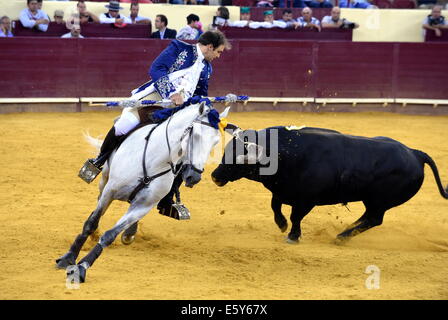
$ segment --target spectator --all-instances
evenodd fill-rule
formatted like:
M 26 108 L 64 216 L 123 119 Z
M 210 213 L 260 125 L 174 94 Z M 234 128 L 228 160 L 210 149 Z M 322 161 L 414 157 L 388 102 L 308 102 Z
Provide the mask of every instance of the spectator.
M 151 22 L 150 18 L 143 17 L 138 15 L 139 11 L 139 4 L 134 2 L 132 2 L 130 8 L 130 14 L 129 18 L 132 22 L 132 24 L 144 24 L 148 25 L 152 23 Z
M 417 7 L 420 9 L 430 9 L 434 7 L 437 3 L 439 1 L 435 0 L 417 0 Z
M 322 28 L 344 28 L 351 29 L 358 28 L 359 24 L 353 23 L 345 19 L 341 19 L 340 17 L 341 11 L 339 7 L 333 7 L 331 11 L 331 16 L 326 16 L 323 18 L 321 22 Z
M 311 0 L 308 5 L 312 8 L 332 8 L 333 6 L 333 4 L 328 0 Z
M 99 23 L 100 21 L 100 19 L 94 14 L 87 10 L 86 4 L 85 4 L 84 0 L 80 0 L 77 4 L 77 9 L 79 13 L 80 21 L 80 23 L 84 23 L 91 22 Z
M 60 37 L 62 38 L 84 38 L 81 34 L 81 29 L 80 25 L 73 25 L 70 32 L 65 34 Z
M 25 28 L 36 28 L 43 32 L 47 32 L 48 28 L 49 21 L 48 16 L 44 11 L 38 9 L 38 0 L 27 0 L 27 4 L 28 8 L 22 10 L 20 14 L 20 21 Z
M 304 7 L 302 11 L 302 16 L 297 19 L 298 25 L 294 28 L 308 28 L 315 29 L 320 32 L 321 30 L 320 21 L 312 16 L 312 11 L 313 10 L 308 7 Z
M 349 8 L 366 9 L 379 8 L 375 5 L 374 4 L 374 0 L 341 0 L 339 3 L 339 7 L 342 8 Z
M 277 20 L 278 22 L 282 22 L 285 23 L 287 28 L 289 28 L 296 27 L 297 23 L 293 18 L 293 14 L 291 9 L 284 9 L 282 13 L 282 19 Z
M 172 4 L 186 4 L 186 0 L 169 0 L 169 3 Z
M 99 19 L 101 24 L 114 24 L 118 26 L 123 26 L 126 24 L 132 24 L 132 21 L 128 18 L 119 14 L 119 10 L 123 9 L 118 1 L 110 1 L 108 5 L 104 6 L 109 9 L 107 13 L 104 13 L 100 15 Z
M 196 39 L 196 40 L 200 38 L 199 37 L 204 33 L 202 26 L 203 27 L 201 22 L 199 20 L 196 24 L 196 27 L 198 31 L 198 35 Z
M 277 21 L 274 21 L 273 16 L 273 11 L 271 10 L 266 10 L 268 11 L 264 11 L 264 21 L 262 22 L 251 22 L 249 23 L 249 27 L 253 29 L 262 28 L 271 28 L 275 27 L 286 28 L 286 23 Z
M 445 17 L 441 15 L 442 7 L 443 6 L 437 5 L 433 7 L 431 14 L 427 16 L 423 22 L 423 28 L 425 31 L 428 30 L 434 30 L 436 36 L 439 37 L 442 35 L 442 29 L 448 29 L 448 23 L 445 18 Z
M 251 18 L 250 13 L 250 7 L 241 7 L 240 10 L 240 20 L 234 21 L 229 21 L 227 22 L 229 26 L 234 27 L 247 27 L 252 21 L 249 19 Z
M 158 31 L 152 33 L 151 38 L 168 39 L 175 39 L 176 37 L 177 32 L 176 30 L 167 28 L 168 22 L 168 20 L 166 16 L 160 14 L 156 16 L 155 23 L 155 27 Z
M 295 8 L 304 8 L 305 6 L 304 0 L 279 0 L 278 5 L 279 8 L 291 7 L 291 6 Z
M 13 37 L 13 35 L 11 29 L 11 22 L 8 16 L 4 16 L 0 18 L 0 37 Z
M 198 16 L 194 14 L 191 14 L 187 16 L 187 26 L 184 27 L 180 29 L 178 33 L 176 38 L 180 40 L 193 40 L 197 39 L 199 32 L 197 26 L 197 22 L 201 21 L 200 20 L 199 16 Z
M 154 3 L 150 0 L 122 0 L 119 2 L 124 3 L 138 3 L 150 4 Z
M 63 18 L 64 18 L 64 12 L 61 10 L 55 10 L 54 15 L 54 22 L 58 24 L 65 24 L 65 22 Z
M 228 8 L 227 8 L 223 6 L 217 8 L 216 14 L 213 18 L 213 22 L 212 25 L 209 26 L 209 30 L 217 29 L 218 26 L 223 26 L 228 25 L 228 22 L 230 15 Z
M 272 8 L 274 7 L 273 2 L 275 1 L 271 0 L 259 0 L 261 1 L 257 1 L 256 7 L 263 7 Z

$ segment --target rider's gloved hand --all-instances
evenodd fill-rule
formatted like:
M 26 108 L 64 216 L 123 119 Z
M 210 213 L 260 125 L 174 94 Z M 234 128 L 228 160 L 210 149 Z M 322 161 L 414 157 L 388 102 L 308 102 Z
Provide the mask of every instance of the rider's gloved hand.
M 185 102 L 184 101 L 183 97 L 181 93 L 177 93 L 173 94 L 170 98 L 171 102 L 177 106 L 181 105 Z

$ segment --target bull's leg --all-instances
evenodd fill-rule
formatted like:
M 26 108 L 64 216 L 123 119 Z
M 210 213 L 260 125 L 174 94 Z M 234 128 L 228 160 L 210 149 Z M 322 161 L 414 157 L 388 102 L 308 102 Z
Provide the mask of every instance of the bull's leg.
M 297 204 L 292 206 L 292 209 L 290 219 L 292 223 L 291 231 L 288 235 L 287 240 L 288 243 L 298 243 L 299 240 L 298 240 L 301 235 L 301 227 L 300 225 L 303 218 L 311 211 L 314 206 L 313 204 Z
M 346 241 L 355 236 L 361 233 L 366 231 L 371 228 L 382 224 L 383 218 L 386 211 L 382 209 L 378 209 L 366 208 L 366 211 L 361 218 L 351 225 L 343 232 L 338 235 L 337 238 L 338 241 Z
M 85 243 L 88 237 L 93 234 L 98 227 L 99 221 L 101 217 L 107 209 L 112 201 L 112 198 L 110 192 L 103 193 L 98 203 L 97 208 L 93 211 L 85 222 L 82 231 L 82 233 L 78 235 L 73 243 L 70 248 L 68 252 L 56 260 L 56 268 L 64 269 L 71 265 L 75 265 L 78 256 L 81 249 Z
M 77 265 L 79 273 L 79 282 L 81 283 L 85 282 L 86 274 L 87 269 L 91 267 L 101 254 L 106 247 L 113 243 L 116 238 L 121 232 L 140 220 L 142 218 L 148 213 L 154 204 L 150 205 L 146 204 L 132 204 L 128 211 L 117 223 L 113 228 L 105 232 L 102 236 L 97 244 L 85 257 L 81 259 Z M 71 276 L 71 273 L 75 273 L 75 270 L 71 270 L 66 276 Z
M 282 202 L 277 198 L 273 196 L 271 202 L 271 207 L 274 213 L 274 218 L 275 222 L 282 232 L 286 231 L 288 227 L 288 224 L 286 219 L 282 213 L 281 209 L 282 205 Z

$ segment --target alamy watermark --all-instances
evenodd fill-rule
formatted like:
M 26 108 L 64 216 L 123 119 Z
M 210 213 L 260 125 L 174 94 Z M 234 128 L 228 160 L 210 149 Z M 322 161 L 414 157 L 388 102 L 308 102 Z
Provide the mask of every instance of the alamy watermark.
M 365 285 L 366 289 L 371 290 L 376 290 L 380 289 L 380 280 L 381 272 L 379 268 L 375 265 L 370 265 L 366 267 L 365 272 L 366 274 L 370 274 L 365 281 Z

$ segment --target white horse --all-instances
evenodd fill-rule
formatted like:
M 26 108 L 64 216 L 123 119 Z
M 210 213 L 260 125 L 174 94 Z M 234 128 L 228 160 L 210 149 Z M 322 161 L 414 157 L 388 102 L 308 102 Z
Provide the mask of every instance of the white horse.
M 220 140 L 220 133 L 215 125 L 210 124 L 208 115 L 212 111 L 216 119 L 218 114 L 212 107 L 203 102 L 185 107 L 157 126 L 151 125 L 140 128 L 131 134 L 111 157 L 103 169 L 100 185 L 100 193 L 96 209 L 91 214 L 85 222 L 82 233 L 78 235 L 67 253 L 56 260 L 57 268 L 66 268 L 70 266 L 74 266 L 67 272 L 67 276 L 79 275 L 79 281 L 84 283 L 87 270 L 99 256 L 104 248 L 110 245 L 121 232 L 132 226 L 146 215 L 170 190 L 175 177 L 173 168 L 182 158 L 187 164 L 182 177 L 187 186 L 191 187 L 200 181 L 205 164 L 212 149 Z M 113 200 L 129 201 L 130 205 L 127 211 L 114 227 L 103 234 L 95 247 L 76 265 L 76 260 L 82 247 L 89 236 L 97 229 L 100 218 L 106 211 Z M 227 116 L 230 106 L 219 115 L 219 120 Z M 147 144 L 146 139 L 150 132 L 150 137 Z M 135 189 L 139 184 L 141 189 Z M 146 175 L 146 181 L 142 181 Z

